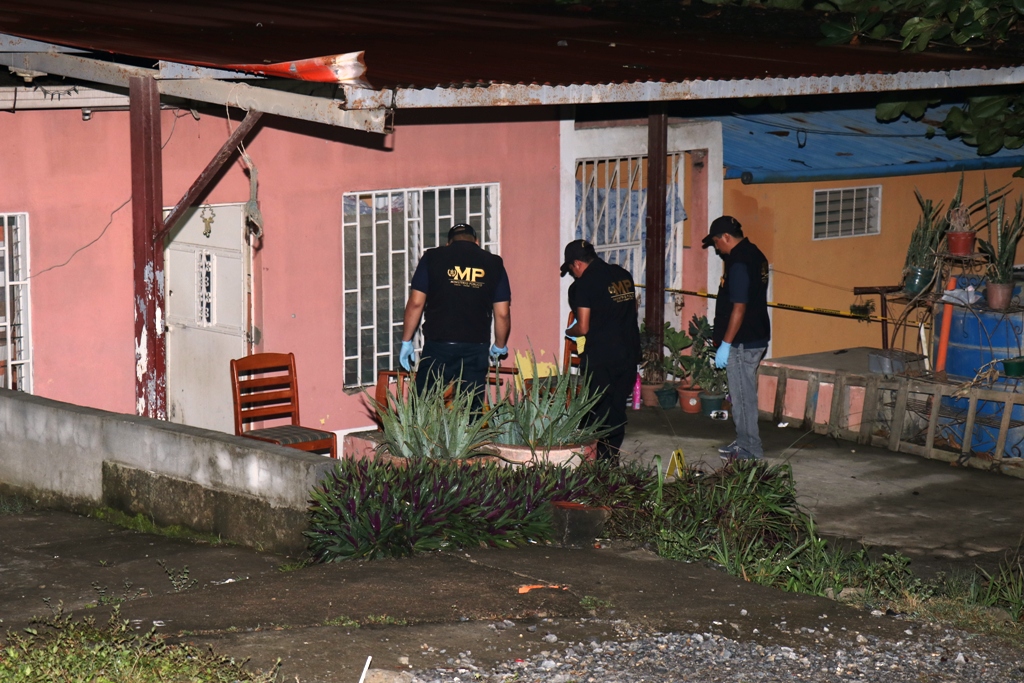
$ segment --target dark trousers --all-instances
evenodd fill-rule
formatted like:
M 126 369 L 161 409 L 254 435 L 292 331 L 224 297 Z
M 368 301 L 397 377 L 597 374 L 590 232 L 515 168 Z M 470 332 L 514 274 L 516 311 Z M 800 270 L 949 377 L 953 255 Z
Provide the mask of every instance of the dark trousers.
M 591 392 L 603 391 L 603 396 L 588 416 L 587 423 L 592 424 L 601 422 L 613 428 L 611 432 L 598 443 L 597 459 L 618 462 L 619 450 L 624 439 L 625 431 L 627 403 L 632 393 L 636 378 L 636 365 L 626 363 L 609 365 L 585 365 L 585 372 L 589 374 Z
M 421 393 L 428 380 L 439 380 L 446 385 L 460 378 L 465 389 L 475 394 L 473 410 L 482 410 L 484 389 L 487 376 L 489 345 L 477 343 L 439 342 L 427 340 L 424 344 L 416 374 L 416 387 Z

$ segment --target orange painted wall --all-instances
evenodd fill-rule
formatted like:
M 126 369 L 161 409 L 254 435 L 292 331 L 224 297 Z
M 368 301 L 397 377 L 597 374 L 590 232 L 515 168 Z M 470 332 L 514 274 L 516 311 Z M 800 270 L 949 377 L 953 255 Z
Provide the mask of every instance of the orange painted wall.
M 853 286 L 900 285 L 909 236 L 921 213 L 913 191 L 918 188 L 924 197 L 948 204 L 960 179 L 960 173 L 950 173 L 876 179 L 745 185 L 736 179 L 725 182 L 724 211 L 740 220 L 746 233 L 764 252 L 773 266 L 775 302 L 847 311 L 854 300 Z M 773 357 L 779 357 L 858 346 L 881 347 L 881 324 L 773 309 Z M 857 186 L 882 185 L 880 235 L 813 241 L 813 191 Z M 991 189 L 1009 183 L 1016 194 L 1024 190 L 1024 180 L 1012 178 L 1013 169 L 967 172 L 964 177 L 964 199 L 969 202 L 981 196 L 985 179 Z M 907 336 L 907 348 L 915 347 L 916 336 Z
M 510 344 L 515 347 L 560 348 L 559 289 L 558 122 L 533 114 L 535 120 L 401 125 L 385 146 L 380 137 L 267 116 L 246 148 L 259 169 L 260 199 L 266 234 L 254 261 L 262 291 L 255 316 L 263 332 L 263 350 L 296 352 L 304 422 L 338 430 L 368 424 L 360 396 L 343 392 L 343 340 L 341 254 L 342 196 L 345 192 L 470 183 L 500 182 L 502 250 L 513 291 L 513 328 Z M 28 212 L 30 224 L 35 394 L 129 414 L 134 410 L 131 206 L 121 209 L 104 232 L 112 211 L 131 197 L 128 112 L 97 112 L 86 122 L 77 110 L 63 111 L 25 111 L 3 116 L 0 138 L 9 160 L 0 166 L 0 212 Z M 229 135 L 224 116 L 203 115 L 198 122 L 186 113 L 163 112 L 164 205 L 174 204 Z M 202 202 L 244 202 L 248 197 L 248 180 L 237 163 L 223 172 Z M 43 272 L 80 250 L 68 264 Z

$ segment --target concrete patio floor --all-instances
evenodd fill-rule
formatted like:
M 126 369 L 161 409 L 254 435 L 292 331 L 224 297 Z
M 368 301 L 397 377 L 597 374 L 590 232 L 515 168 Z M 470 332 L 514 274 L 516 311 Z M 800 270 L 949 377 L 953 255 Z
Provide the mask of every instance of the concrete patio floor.
M 923 563 L 944 559 L 956 562 L 991 559 L 1019 546 L 1024 532 L 1024 481 L 1004 475 L 960 467 L 784 427 L 761 420 L 760 429 L 767 460 L 792 465 L 799 501 L 813 514 L 822 534 L 847 538 L 874 547 L 894 548 Z M 688 414 L 676 409 L 645 408 L 629 412 L 622 459 L 650 464 L 660 454 L 664 468 L 672 451 L 682 447 L 687 465 L 709 469 L 720 467 L 717 448 L 736 438 L 732 420 L 717 421 L 701 415 Z

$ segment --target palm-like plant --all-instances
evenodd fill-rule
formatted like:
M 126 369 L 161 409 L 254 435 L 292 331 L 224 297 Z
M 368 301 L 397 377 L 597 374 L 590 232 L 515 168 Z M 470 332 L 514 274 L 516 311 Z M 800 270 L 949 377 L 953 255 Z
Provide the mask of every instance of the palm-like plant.
M 1012 214 L 1006 211 L 1005 196 L 999 198 L 994 210 L 987 187 L 985 193 L 985 211 L 988 239 L 979 239 L 978 243 L 980 251 L 987 256 L 988 261 L 987 278 L 989 282 L 1006 284 L 1013 281 L 1013 268 L 1016 258 L 1017 247 L 1024 234 L 1024 220 L 1022 220 L 1022 198 L 1018 196 Z

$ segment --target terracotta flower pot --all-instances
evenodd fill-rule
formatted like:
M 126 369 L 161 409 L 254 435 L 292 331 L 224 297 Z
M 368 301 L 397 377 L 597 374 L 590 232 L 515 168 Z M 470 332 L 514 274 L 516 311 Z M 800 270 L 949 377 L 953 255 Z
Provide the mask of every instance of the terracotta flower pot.
M 597 447 L 597 441 L 589 443 L 552 448 L 543 451 L 538 449 L 535 455 L 527 445 L 517 445 L 492 444 L 491 448 L 497 451 L 497 461 L 500 466 L 511 466 L 531 464 L 539 460 L 574 468 L 583 461 L 592 461 L 596 459 Z
M 997 310 L 1006 310 L 1009 306 L 1012 298 L 1014 285 L 1011 283 L 990 283 L 986 283 L 985 292 L 986 301 L 990 309 Z
M 641 401 L 644 407 L 659 407 L 660 405 L 656 392 L 664 386 L 664 382 L 657 384 L 641 384 Z
M 695 414 L 700 413 L 700 401 L 699 396 L 702 390 L 698 387 L 685 386 L 680 386 L 676 388 L 679 396 L 679 401 L 683 412 Z
M 952 255 L 961 256 L 969 256 L 974 254 L 976 234 L 972 231 L 967 232 L 948 232 L 946 236 L 948 252 Z

